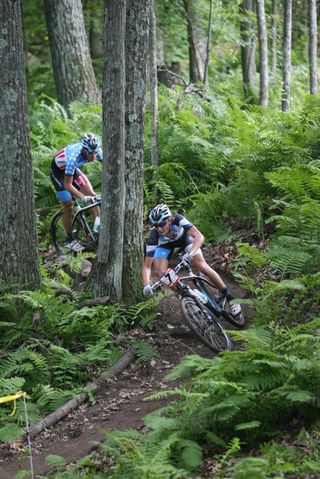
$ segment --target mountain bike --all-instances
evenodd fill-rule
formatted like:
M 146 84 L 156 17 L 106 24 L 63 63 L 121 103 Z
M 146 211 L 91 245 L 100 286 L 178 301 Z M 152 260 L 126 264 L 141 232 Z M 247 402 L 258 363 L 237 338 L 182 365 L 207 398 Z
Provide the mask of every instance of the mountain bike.
M 94 218 L 90 211 L 93 208 L 101 205 L 101 198 L 97 196 L 92 204 L 87 205 L 81 208 L 76 200 L 74 202 L 74 211 L 72 215 L 72 232 L 75 239 L 85 247 L 85 251 L 96 252 L 98 247 L 99 234 L 94 232 L 93 229 Z M 63 223 L 62 208 L 53 215 L 50 224 L 50 231 L 52 242 L 58 254 L 64 254 L 71 251 L 65 247 L 66 237 L 65 229 Z
M 232 350 L 232 344 L 231 338 L 225 330 L 220 318 L 225 319 L 239 327 L 244 326 L 244 317 L 242 311 L 237 317 L 233 317 L 228 310 L 228 301 L 220 297 L 216 294 L 208 291 L 208 286 L 215 289 L 214 285 L 205 278 L 194 274 L 189 264 L 182 260 L 174 269 L 169 268 L 159 281 L 153 283 L 152 288 L 155 292 L 166 286 L 173 289 L 180 300 L 181 311 L 183 320 L 187 326 L 208 348 L 217 353 Z M 178 273 L 183 270 L 187 270 L 188 276 L 179 276 Z M 193 288 L 187 283 L 193 283 Z

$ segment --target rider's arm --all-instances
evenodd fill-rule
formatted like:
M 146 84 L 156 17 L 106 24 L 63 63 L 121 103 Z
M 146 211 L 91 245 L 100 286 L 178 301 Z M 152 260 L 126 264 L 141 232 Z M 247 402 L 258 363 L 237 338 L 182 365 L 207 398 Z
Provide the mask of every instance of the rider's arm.
M 203 244 L 204 242 L 204 237 L 202 233 L 193 225 L 189 230 L 188 228 L 188 235 L 190 235 L 194 240 L 191 248 L 189 252 L 191 254 L 195 253 Z
M 74 197 L 81 198 L 86 195 L 84 195 L 73 186 L 73 176 L 65 176 L 64 181 L 64 185 L 65 189 L 69 191 L 72 195 Z
M 151 281 L 151 270 L 153 258 L 152 256 L 145 256 L 144 265 L 143 263 L 142 272 L 142 276 L 143 284 L 144 286 L 148 285 Z

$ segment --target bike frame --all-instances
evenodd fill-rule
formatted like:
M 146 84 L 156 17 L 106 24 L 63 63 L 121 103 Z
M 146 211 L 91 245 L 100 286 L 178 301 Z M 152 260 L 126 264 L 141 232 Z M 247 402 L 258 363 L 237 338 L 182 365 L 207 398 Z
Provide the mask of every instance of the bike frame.
M 210 294 L 205 286 L 204 282 L 205 283 L 214 288 L 216 287 L 209 281 L 207 279 L 192 273 L 191 275 L 185 276 L 180 277 L 180 280 L 191 281 L 198 290 L 205 295 L 207 299 L 207 303 L 205 305 L 213 314 L 219 317 L 223 314 L 223 310 L 221 306 L 217 300 L 212 296 Z
M 90 241 L 94 244 L 96 244 L 97 240 L 96 236 L 92 231 L 86 219 L 85 214 L 87 211 L 93 208 L 101 205 L 101 200 L 99 200 L 94 203 L 87 206 L 81 208 L 77 203 L 75 203 L 78 207 L 73 219 L 72 225 L 73 225 L 78 221 L 80 221 L 82 225 L 84 231 Z

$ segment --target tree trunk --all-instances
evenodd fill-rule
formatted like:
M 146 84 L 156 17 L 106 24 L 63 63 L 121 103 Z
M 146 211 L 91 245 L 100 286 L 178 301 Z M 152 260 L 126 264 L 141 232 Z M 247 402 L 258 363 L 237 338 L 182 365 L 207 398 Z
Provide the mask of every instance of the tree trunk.
M 103 84 L 103 147 L 104 153 L 102 179 L 102 216 L 97 259 L 93 269 L 93 291 L 95 297 L 110 296 L 110 300 L 119 300 L 122 295 L 122 276 L 124 221 L 125 187 L 125 40 L 126 18 L 126 0 L 106 0 L 106 18 L 104 36 L 105 62 Z
M 125 144 L 126 160 L 125 180 L 126 188 L 126 197 L 123 262 L 123 297 L 127 305 L 135 303 L 141 294 L 142 289 L 141 276 L 141 268 L 143 260 L 143 179 L 144 165 L 144 121 L 146 96 L 147 62 L 149 50 L 149 40 L 150 0 L 127 0 L 126 49 L 126 140 Z
M 90 52 L 92 58 L 102 58 L 104 53 L 103 48 L 103 44 L 102 33 L 100 30 L 100 25 L 103 26 L 103 21 L 100 17 L 102 16 L 98 12 L 92 11 L 90 13 L 89 34 Z
M 249 99 L 254 97 L 254 89 L 256 73 L 255 56 L 255 36 L 254 27 L 251 19 L 253 12 L 253 0 L 243 0 L 240 6 L 240 13 L 241 17 L 240 26 L 241 48 L 241 57 L 242 67 L 243 85 L 245 98 Z
M 309 60 L 310 82 L 310 93 L 313 95 L 317 95 L 318 91 L 317 66 L 317 9 L 316 0 L 309 0 Z
M 291 50 L 292 28 L 292 0 L 284 0 L 284 17 L 283 48 L 283 75 L 282 98 L 282 111 L 287 112 L 290 107 L 290 95 L 291 73 Z
M 264 0 L 256 0 L 257 8 L 258 34 L 259 42 L 260 64 L 260 104 L 263 106 L 268 106 L 268 98 L 269 94 L 268 87 L 269 80 L 268 79 L 268 50 L 267 33 L 266 24 L 265 7 Z
M 85 29 L 82 8 L 81 0 L 44 0 L 49 39 L 53 70 L 57 92 L 58 102 L 67 109 L 71 101 L 78 100 L 85 100 L 91 103 L 96 103 L 101 100 L 96 83 L 89 50 L 88 41 Z
M 208 28 L 207 38 L 206 53 L 205 61 L 204 74 L 203 81 L 206 87 L 210 86 L 209 85 L 208 70 L 210 56 L 211 44 L 211 36 L 212 20 L 213 0 L 210 0 L 210 7 L 209 11 Z
M 198 4 L 199 0 L 183 0 L 184 7 L 186 15 L 189 50 L 189 59 L 190 81 L 196 84 L 203 81 L 204 77 L 204 71 L 206 51 L 206 40 L 204 34 L 204 30 L 201 24 L 201 17 L 199 13 L 199 6 Z
M 156 21 L 154 0 L 151 0 L 150 7 L 150 76 L 151 104 L 151 114 L 152 118 L 151 133 L 151 164 L 156 167 L 158 164 L 158 147 L 157 143 L 158 129 L 158 91 L 157 68 L 157 54 Z
M 0 186 L 1 205 L 0 210 L 0 280 L 12 285 L 32 289 L 40 286 L 40 272 L 37 245 L 36 219 L 33 191 L 33 175 L 31 153 L 29 137 L 29 124 L 27 108 L 26 88 L 20 2 L 19 0 L 0 0 L 0 92 L 1 97 L 0 110 L 0 169 L 1 173 Z
M 271 64 L 272 62 L 271 70 L 272 80 L 275 81 L 277 72 L 277 0 L 272 0 L 272 4 L 271 25 Z

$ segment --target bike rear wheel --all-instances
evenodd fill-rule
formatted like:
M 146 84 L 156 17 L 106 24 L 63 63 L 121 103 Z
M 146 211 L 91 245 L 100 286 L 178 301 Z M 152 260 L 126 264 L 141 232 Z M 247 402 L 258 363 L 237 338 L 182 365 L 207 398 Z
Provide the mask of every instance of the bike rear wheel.
M 232 342 L 219 320 L 204 306 L 199 306 L 193 298 L 189 297 L 184 297 L 181 301 L 181 310 L 183 319 L 186 325 L 193 331 L 203 344 L 205 344 L 208 348 L 217 353 L 232 350 Z

